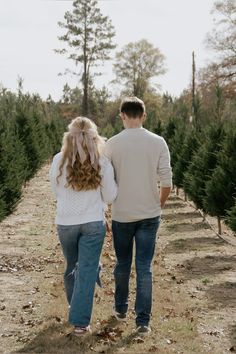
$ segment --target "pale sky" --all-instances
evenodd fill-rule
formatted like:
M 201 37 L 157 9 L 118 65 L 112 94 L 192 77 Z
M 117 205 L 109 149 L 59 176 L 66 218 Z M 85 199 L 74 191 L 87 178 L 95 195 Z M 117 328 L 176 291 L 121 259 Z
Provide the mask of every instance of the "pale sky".
M 210 13 L 215 0 L 104 0 L 98 2 L 103 14 L 108 15 L 111 19 L 116 31 L 115 43 L 119 46 L 115 50 L 119 50 L 129 42 L 134 42 L 144 38 L 160 49 L 166 57 L 166 66 L 168 70 L 166 74 L 156 78 L 155 82 L 162 86 L 162 92 L 168 92 L 173 95 L 177 96 L 189 85 L 191 76 L 191 52 L 195 51 L 197 68 L 204 66 L 213 57 L 213 53 L 206 49 L 204 42 L 207 33 L 213 29 L 213 17 Z M 62 96 L 63 85 L 67 82 L 73 88 L 76 84 L 75 79 L 69 76 L 58 77 L 58 73 L 68 68 L 74 69 L 73 63 L 63 56 L 54 53 L 53 49 L 61 48 L 62 44 L 57 38 L 62 32 L 57 23 L 63 20 L 64 13 L 72 8 L 72 0 L 0 0 L 0 82 L 5 87 L 14 91 L 17 86 L 17 76 L 24 78 L 24 91 L 39 93 L 44 99 L 50 94 L 56 100 Z M 109 83 L 114 77 L 112 71 L 112 62 L 106 62 L 101 70 L 104 74 L 95 81 L 96 86 L 106 85 L 112 93 L 117 89 Z

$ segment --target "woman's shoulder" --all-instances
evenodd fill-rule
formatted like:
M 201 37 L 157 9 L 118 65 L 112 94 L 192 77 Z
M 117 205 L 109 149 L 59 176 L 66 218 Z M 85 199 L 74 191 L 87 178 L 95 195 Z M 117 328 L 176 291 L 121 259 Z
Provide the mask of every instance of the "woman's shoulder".
M 60 160 L 62 157 L 62 152 L 60 152 L 56 154 L 53 156 L 53 162 L 55 160 L 56 161 Z
M 110 160 L 104 155 L 102 155 L 101 157 L 100 155 L 99 164 L 100 164 L 102 173 L 105 173 L 103 172 L 111 169 L 113 169 L 113 167 Z
M 60 162 L 62 158 L 62 152 L 60 152 L 56 154 L 53 156 L 53 158 L 51 166 L 53 169 L 58 168 Z
M 101 168 L 106 168 L 107 165 L 108 167 L 111 163 L 109 159 L 104 155 L 101 155 L 99 159 L 99 161 Z
M 53 156 L 52 164 L 55 165 L 57 165 L 59 162 L 60 164 L 60 162 L 62 158 L 62 152 L 60 152 L 56 154 Z

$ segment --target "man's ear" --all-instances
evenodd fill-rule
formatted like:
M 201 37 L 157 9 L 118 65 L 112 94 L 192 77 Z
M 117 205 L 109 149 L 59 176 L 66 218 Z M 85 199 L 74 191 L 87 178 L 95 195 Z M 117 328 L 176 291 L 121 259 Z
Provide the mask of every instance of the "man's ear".
M 141 119 L 142 123 L 144 123 L 145 122 L 147 117 L 146 113 L 144 113 Z
M 120 117 L 123 122 L 125 119 L 125 113 L 121 112 L 120 113 Z

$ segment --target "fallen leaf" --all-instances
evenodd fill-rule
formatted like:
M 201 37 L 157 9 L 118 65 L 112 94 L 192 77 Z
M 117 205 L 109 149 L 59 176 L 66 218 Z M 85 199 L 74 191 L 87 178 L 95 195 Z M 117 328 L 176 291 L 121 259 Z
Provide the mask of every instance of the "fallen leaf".
M 144 339 L 140 337 L 135 337 L 133 340 L 133 342 L 138 343 L 144 343 Z
M 158 347 L 154 345 L 153 345 L 149 348 L 148 352 L 157 352 L 158 351 Z
M 27 302 L 29 303 L 24 305 L 23 304 L 22 309 L 32 309 L 34 306 L 33 302 L 29 301 L 31 302 Z
M 176 341 L 170 338 L 168 339 L 166 339 L 167 344 L 170 344 L 168 345 L 175 343 L 176 343 Z

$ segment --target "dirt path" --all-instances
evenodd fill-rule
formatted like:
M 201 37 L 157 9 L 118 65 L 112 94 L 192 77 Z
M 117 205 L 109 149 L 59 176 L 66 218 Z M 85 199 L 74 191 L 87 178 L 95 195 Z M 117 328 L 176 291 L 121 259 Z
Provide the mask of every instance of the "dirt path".
M 236 264 L 235 247 L 229 245 L 217 238 L 207 224 L 203 222 L 200 214 L 177 197 L 172 196 L 165 209 L 159 236 L 157 251 L 153 267 L 154 275 L 152 331 L 151 335 L 145 339 L 134 336 L 134 312 L 135 276 L 133 271 L 130 298 L 130 309 L 127 324 L 118 325 L 111 315 L 113 300 L 113 282 L 112 271 L 115 259 L 109 234 L 103 251 L 103 289 L 96 289 L 92 327 L 93 335 L 82 339 L 73 337 L 70 333 L 72 328 L 67 324 L 67 306 L 63 290 L 62 277 L 64 265 L 53 222 L 55 208 L 47 176 L 49 165 L 45 165 L 25 189 L 24 195 L 15 212 L 0 224 L 0 352 L 5 353 L 111 353 L 182 353 L 186 354 L 197 353 L 223 354 L 236 351 L 236 283 L 235 278 Z

